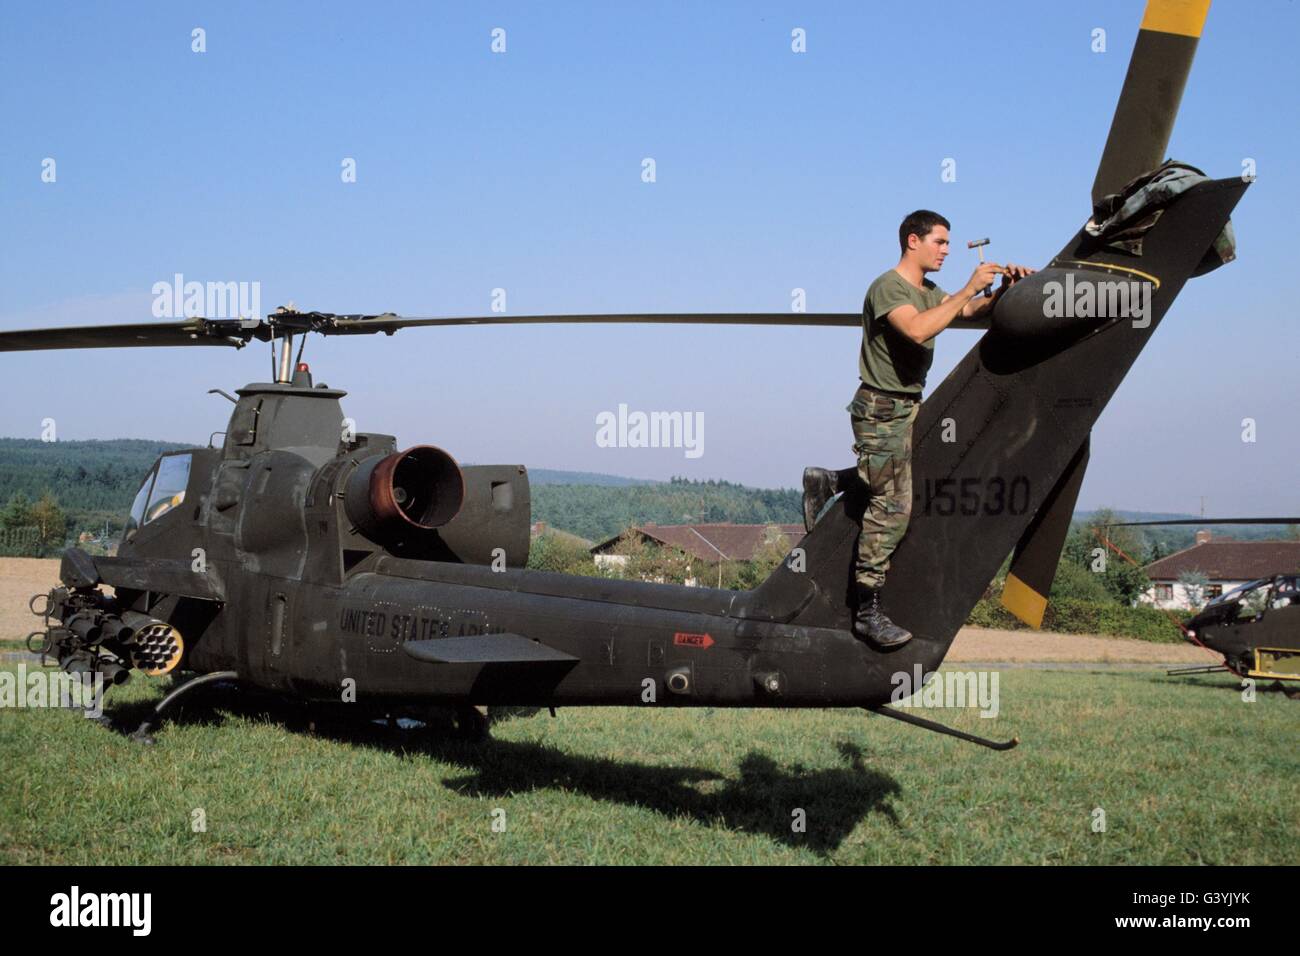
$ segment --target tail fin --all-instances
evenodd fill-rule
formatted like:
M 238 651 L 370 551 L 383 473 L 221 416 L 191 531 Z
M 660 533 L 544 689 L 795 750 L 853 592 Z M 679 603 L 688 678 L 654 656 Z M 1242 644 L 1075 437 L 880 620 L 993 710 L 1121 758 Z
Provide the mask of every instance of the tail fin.
M 949 644 L 1007 556 L 1035 523 L 1044 528 L 1064 477 L 1074 469 L 1095 422 L 1190 275 L 1219 234 L 1248 184 L 1238 179 L 1201 182 L 1171 202 L 1145 237 L 1141 266 L 1154 287 L 1144 321 L 1123 318 L 1098 321 L 1081 333 L 1063 326 L 1059 334 L 1014 335 L 996 328 L 985 335 L 923 404 L 914 426 L 913 505 L 908 531 L 893 556 L 881 602 L 890 618 L 922 639 Z M 802 625 L 847 628 L 850 622 L 852 569 L 865 488 L 847 492 L 800 543 L 793 555 L 753 592 L 746 614 Z M 1081 230 L 1048 268 L 1006 292 L 996 308 L 1017 312 L 1009 327 L 1051 323 L 1044 310 L 1045 284 L 1064 280 L 1099 291 L 1112 274 L 1129 272 L 1132 259 L 1105 248 Z
M 1039 619 L 1086 463 L 1086 445 L 1093 425 L 1188 278 L 1197 272 L 1248 184 L 1240 180 L 1202 181 L 1166 204 L 1142 239 L 1140 257 L 1114 251 L 1080 231 L 1045 270 L 1011 288 L 997 303 L 993 327 L 922 405 L 914 427 L 912 514 L 908 532 L 893 555 L 882 602 L 889 617 L 925 642 L 949 643 L 1012 548 L 1018 546 L 1012 599 L 1021 581 L 1024 616 Z M 1210 0 L 1149 0 L 1093 187 L 1094 202 L 1159 164 L 1164 155 Z M 850 622 L 852 569 L 865 488 L 844 494 L 784 564 L 750 595 L 744 613 L 796 624 L 847 629 Z M 1131 313 L 1097 322 L 1089 312 L 1060 321 L 1043 296 L 1077 286 L 1092 300 L 1128 284 L 1146 296 L 1141 321 L 1130 322 Z

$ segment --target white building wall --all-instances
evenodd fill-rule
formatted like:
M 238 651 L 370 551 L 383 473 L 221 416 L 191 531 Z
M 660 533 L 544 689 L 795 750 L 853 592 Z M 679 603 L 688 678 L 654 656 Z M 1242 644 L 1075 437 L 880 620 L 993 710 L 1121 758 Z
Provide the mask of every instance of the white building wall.
M 1144 606 L 1151 606 L 1162 609 L 1193 610 L 1187 587 L 1177 581 L 1155 581 L 1152 587 L 1138 597 L 1138 604 Z M 1211 580 L 1202 591 L 1202 595 L 1206 593 L 1209 585 L 1219 585 L 1222 589 L 1221 593 L 1225 593 L 1247 582 L 1242 580 L 1225 581 Z M 1156 600 L 1156 584 L 1172 584 L 1172 599 Z M 1213 598 L 1203 597 L 1202 602 L 1196 609 L 1208 604 Z

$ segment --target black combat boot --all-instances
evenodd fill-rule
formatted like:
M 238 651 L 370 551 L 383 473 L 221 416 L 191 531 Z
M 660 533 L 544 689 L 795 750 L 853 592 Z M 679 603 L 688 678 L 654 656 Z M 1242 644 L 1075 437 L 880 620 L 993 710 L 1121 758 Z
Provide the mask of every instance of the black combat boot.
M 830 499 L 835 495 L 849 490 L 859 478 L 856 466 L 836 471 L 815 467 L 807 467 L 804 472 L 803 480 L 804 486 L 803 506 L 806 531 L 811 531 L 820 513 Z
M 912 638 L 912 633 L 896 625 L 881 611 L 879 604 L 879 589 L 859 584 L 857 588 L 858 598 L 858 606 L 854 621 L 854 632 L 858 637 L 868 639 L 880 647 L 893 647 L 902 645 Z
M 816 467 L 806 467 L 803 474 L 803 512 L 806 531 L 812 530 L 821 511 L 829 500 L 838 492 L 838 472 Z

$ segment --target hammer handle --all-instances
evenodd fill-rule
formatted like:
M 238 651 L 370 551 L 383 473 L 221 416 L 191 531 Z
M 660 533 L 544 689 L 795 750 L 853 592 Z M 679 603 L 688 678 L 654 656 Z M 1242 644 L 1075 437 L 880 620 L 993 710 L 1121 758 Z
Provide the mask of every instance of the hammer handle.
M 991 285 L 983 289 L 983 296 L 986 298 L 991 298 L 993 294 Z M 982 265 L 984 263 L 983 248 L 983 244 L 978 247 L 979 260 Z

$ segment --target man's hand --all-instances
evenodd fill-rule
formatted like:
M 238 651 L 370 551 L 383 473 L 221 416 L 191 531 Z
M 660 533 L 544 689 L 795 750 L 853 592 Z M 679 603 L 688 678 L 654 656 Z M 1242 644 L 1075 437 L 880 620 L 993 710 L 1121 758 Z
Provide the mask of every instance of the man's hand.
M 1021 265 L 1008 263 L 1005 267 L 992 262 L 986 262 L 977 267 L 963 291 L 969 295 L 970 299 L 961 311 L 961 317 L 971 319 L 983 316 L 994 306 L 1004 292 L 1016 283 L 1036 271 Z M 1002 280 L 998 288 L 991 297 L 977 298 L 978 293 L 992 284 L 994 275 L 1002 274 Z
M 1036 270 L 1009 262 L 1003 269 L 1002 275 L 1003 277 L 998 290 L 999 295 L 1020 280 L 1034 273 Z
M 1005 274 L 1005 268 L 991 261 L 982 263 L 976 267 L 964 289 L 972 298 L 985 289 L 992 285 L 995 277 L 1000 274 Z

